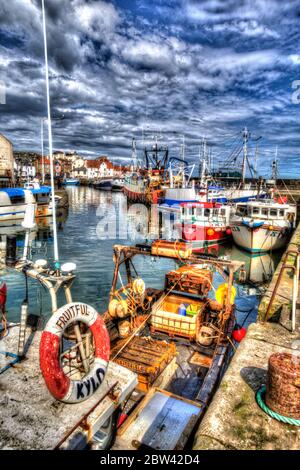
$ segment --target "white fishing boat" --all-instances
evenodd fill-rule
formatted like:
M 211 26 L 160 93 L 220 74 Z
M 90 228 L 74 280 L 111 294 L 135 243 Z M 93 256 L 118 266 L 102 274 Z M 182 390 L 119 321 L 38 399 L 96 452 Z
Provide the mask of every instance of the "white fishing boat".
M 181 210 L 181 203 L 189 203 L 198 202 L 199 198 L 197 194 L 194 186 L 190 187 L 168 188 L 165 191 L 165 196 L 163 202 L 159 206 L 159 212 L 164 213 L 176 214 L 180 214 Z
M 1 223 L 9 221 L 13 221 L 20 225 L 24 218 L 26 207 L 30 204 L 34 204 L 36 209 L 37 205 L 34 196 L 31 191 L 21 188 L 4 188 L 0 190 L 0 221 Z
M 64 178 L 63 185 L 66 186 L 76 186 L 80 185 L 80 183 L 79 179 L 73 178 L 66 178 L 65 180 Z
M 230 203 L 230 204 L 234 203 L 247 202 L 252 199 L 264 199 L 268 197 L 268 194 L 266 190 L 258 187 L 252 186 L 249 184 L 242 187 L 233 186 L 229 188 L 225 188 L 216 186 L 208 186 L 207 191 L 207 200 L 210 202 L 224 203 L 222 204 Z
M 114 192 L 122 192 L 124 187 L 124 180 L 120 178 L 116 178 L 112 180 L 111 189 Z
M 285 246 L 296 223 L 296 205 L 292 204 L 284 203 L 273 200 L 256 200 L 237 204 L 235 213 L 232 217 L 230 222 L 233 238 L 236 244 L 246 250 L 252 252 L 266 252 L 279 249 Z

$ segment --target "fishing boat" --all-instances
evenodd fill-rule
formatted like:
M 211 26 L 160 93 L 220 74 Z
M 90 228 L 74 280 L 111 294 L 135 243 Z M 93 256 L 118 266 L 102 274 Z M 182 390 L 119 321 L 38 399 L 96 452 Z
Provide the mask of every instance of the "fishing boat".
M 37 207 L 35 198 L 31 191 L 20 188 L 0 188 L 0 222 L 13 221 L 20 225 L 23 219 L 24 219 L 26 208 L 29 204 L 33 204 Z
M 114 192 L 122 192 L 124 187 L 124 180 L 122 179 L 113 179 L 112 181 L 112 185 L 111 190 Z
M 80 180 L 76 178 L 65 178 L 62 184 L 65 186 L 76 186 L 80 185 Z
M 164 215 L 169 213 L 172 217 L 180 214 L 180 207 L 182 203 L 191 203 L 199 201 L 196 192 L 195 187 L 191 187 L 187 188 L 181 187 L 183 188 L 167 188 L 165 191 L 165 195 L 163 201 L 159 204 L 158 208 L 159 212 Z
M 264 199 L 268 197 L 268 191 L 260 187 L 252 186 L 249 184 L 242 187 L 234 186 L 227 188 L 216 186 L 208 186 L 207 195 L 208 201 L 226 204 L 227 203 L 233 203 L 246 202 L 250 200 L 257 199 Z
M 116 444 L 119 449 L 132 448 L 132 441 L 134 448 L 173 449 L 176 444 L 170 437 L 168 426 L 172 426 L 174 415 L 186 414 L 185 418 L 177 420 L 178 429 L 174 433 L 180 438 L 189 424 L 189 431 L 181 443 L 183 448 L 196 423 L 202 418 L 223 372 L 231 348 L 230 338 L 235 324 L 233 275 L 242 265 L 238 262 L 222 261 L 207 258 L 203 259 L 193 256 L 191 248 L 187 244 L 158 240 L 149 245 L 143 244 L 132 246 L 114 246 L 115 267 L 108 309 L 104 316 L 111 343 L 111 360 L 138 374 L 138 384 L 134 395 L 127 405 L 125 420 L 119 429 Z M 135 267 L 146 264 L 138 261 L 140 257 L 163 259 L 166 264 L 173 262 L 173 269 L 167 271 L 161 289 L 147 286 Z M 212 282 L 217 271 L 226 281 L 217 289 L 216 300 L 212 298 Z M 167 398 L 174 400 L 172 412 L 168 411 Z M 149 417 L 148 421 L 141 424 L 144 415 Z M 161 426 L 163 418 L 166 426 Z M 124 271 L 126 277 L 122 278 Z
M 24 188 L 30 191 L 33 195 L 35 199 L 37 206 L 35 214 L 37 218 L 43 217 L 47 217 L 52 216 L 53 208 L 52 210 L 51 190 L 51 186 L 40 186 L 40 184 L 36 182 L 28 182 L 24 184 Z M 55 196 L 55 200 L 56 206 L 58 205 L 60 198 L 59 196 Z
M 124 180 L 124 192 L 128 200 L 135 202 L 141 202 L 145 204 L 156 204 L 163 198 L 165 190 L 169 185 L 167 182 L 168 147 L 163 145 L 159 145 L 157 141 L 154 144 L 144 149 L 144 158 L 145 164 L 144 168 L 138 170 L 134 169 L 131 174 L 126 176 Z M 135 153 L 135 146 L 133 149 L 133 153 Z
M 250 201 L 247 203 L 240 203 L 236 205 L 236 210 L 231 219 L 230 224 L 234 241 L 237 245 L 246 250 L 255 253 L 262 252 L 266 252 L 283 248 L 286 244 L 292 232 L 295 227 L 297 210 L 295 204 L 289 204 L 280 199 L 279 201 L 273 200 Z
M 181 213 L 179 221 L 176 225 L 180 238 L 185 241 L 192 244 L 193 251 L 200 251 L 204 246 L 222 244 L 231 236 L 230 221 L 230 206 L 209 202 L 196 202 L 194 203 L 181 203 L 180 208 Z
M 94 185 L 95 188 L 100 190 L 103 191 L 111 191 L 112 189 L 113 184 L 113 180 L 110 178 L 105 178 L 96 182 Z

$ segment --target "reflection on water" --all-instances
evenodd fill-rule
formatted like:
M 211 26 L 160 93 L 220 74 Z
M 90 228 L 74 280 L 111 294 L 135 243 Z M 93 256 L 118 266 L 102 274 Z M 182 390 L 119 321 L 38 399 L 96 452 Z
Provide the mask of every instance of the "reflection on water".
M 158 235 L 158 213 L 154 210 L 148 223 L 148 210 L 142 206 L 127 208 L 127 203 L 122 193 L 101 192 L 92 188 L 68 187 L 70 207 L 68 211 L 60 211 L 58 217 L 58 239 L 61 262 L 71 261 L 77 264 L 77 276 L 72 290 L 74 300 L 78 300 L 91 304 L 100 312 L 106 308 L 109 290 L 111 285 L 113 268 L 112 251 L 114 243 L 128 244 L 146 241 L 147 234 L 153 238 Z M 243 321 L 248 312 L 250 313 L 247 323 L 256 319 L 258 300 L 257 292 L 252 285 L 266 282 L 274 270 L 279 259 L 279 255 L 252 256 L 233 246 L 216 246 L 203 249 L 204 254 L 241 260 L 245 262 L 248 281 L 251 283 L 252 292 L 248 285 L 238 286 L 238 295 L 236 299 L 238 321 Z M 175 261 L 143 257 L 136 257 L 135 264 L 137 270 L 142 274 L 146 284 L 155 287 L 161 287 L 164 280 L 164 274 L 175 267 Z M 23 275 L 2 268 L 0 272 L 1 280 L 8 284 L 7 312 L 9 320 L 18 320 L 20 305 L 25 295 Z M 53 255 L 53 245 L 51 221 L 46 218 L 39 221 L 36 228 L 31 234 L 31 255 L 33 260 L 41 258 L 51 259 Z M 48 316 L 50 309 L 48 293 L 34 281 L 30 280 L 30 312 Z M 18 248 L 21 255 L 24 239 L 22 227 L 0 227 L 0 250 L 5 243 L 7 235 L 17 234 Z M 214 288 L 223 281 L 220 275 L 215 275 Z M 113 234 L 113 238 L 106 239 L 107 233 Z M 64 302 L 63 295 L 59 301 Z

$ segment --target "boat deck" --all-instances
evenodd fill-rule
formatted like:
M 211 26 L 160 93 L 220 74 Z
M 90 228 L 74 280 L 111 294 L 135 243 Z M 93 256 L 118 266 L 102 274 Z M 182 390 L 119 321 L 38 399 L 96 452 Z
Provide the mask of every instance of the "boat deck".
M 39 347 L 41 332 L 39 331 L 32 333 L 28 327 L 27 332 L 27 350 L 26 359 L 10 368 L 0 375 L 0 388 L 1 394 L 0 403 L 1 409 L 0 432 L 0 449 L 53 449 L 80 421 L 88 413 L 87 423 L 93 434 L 105 422 L 117 406 L 107 394 L 117 382 L 118 399 L 116 403 L 121 404 L 131 393 L 137 385 L 137 378 L 136 374 L 115 363 L 110 363 L 103 384 L 97 392 L 86 401 L 76 404 L 65 404 L 54 399 L 50 394 L 47 389 L 40 371 L 39 362 Z M 71 449 L 86 447 L 87 442 L 87 432 L 78 426 L 61 447 Z M 0 341 L 0 351 L 16 353 L 17 349 L 19 328 L 15 326 L 9 330 L 9 335 Z M 0 369 L 12 358 L 7 358 L 0 353 Z M 95 406 L 95 410 L 89 413 Z

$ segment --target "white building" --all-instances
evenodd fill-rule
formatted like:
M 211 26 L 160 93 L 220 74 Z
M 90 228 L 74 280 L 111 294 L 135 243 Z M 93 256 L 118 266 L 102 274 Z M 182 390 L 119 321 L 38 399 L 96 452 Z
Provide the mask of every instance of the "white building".
M 14 181 L 14 167 L 13 150 L 13 146 L 11 142 L 2 134 L 0 134 L 0 185 L 5 186 L 9 184 Z

